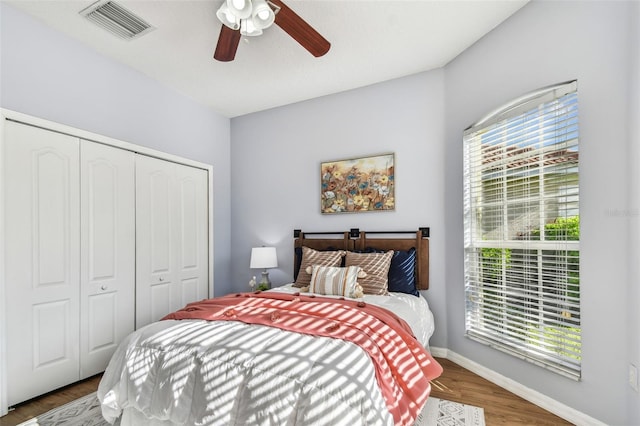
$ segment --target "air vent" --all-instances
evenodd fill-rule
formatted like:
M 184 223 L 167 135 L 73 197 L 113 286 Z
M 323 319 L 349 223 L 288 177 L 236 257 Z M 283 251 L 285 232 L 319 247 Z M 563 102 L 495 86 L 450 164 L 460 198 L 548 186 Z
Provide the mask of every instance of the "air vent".
M 99 1 L 95 3 L 79 12 L 82 15 L 99 26 L 120 38 L 130 40 L 138 37 L 154 29 L 151 25 L 125 8 L 113 1 Z

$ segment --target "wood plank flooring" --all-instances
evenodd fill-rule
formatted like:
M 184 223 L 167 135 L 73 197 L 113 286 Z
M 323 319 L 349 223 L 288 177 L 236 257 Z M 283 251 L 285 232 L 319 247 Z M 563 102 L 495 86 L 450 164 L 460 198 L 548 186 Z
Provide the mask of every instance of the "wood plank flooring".
M 102 375 L 100 374 L 77 383 L 62 388 L 25 402 L 18 405 L 5 416 L 0 417 L 0 426 L 14 426 L 28 420 L 36 417 L 41 414 L 79 398 L 97 390 L 98 385 Z
M 444 368 L 444 372 L 442 376 L 432 383 L 432 396 L 484 408 L 486 426 L 515 425 L 547 426 L 568 425 L 572 424 L 560 418 L 488 381 L 446 359 L 437 358 Z M 101 376 L 97 375 L 84 381 L 74 384 L 21 404 L 4 417 L 0 417 L 0 426 L 13 426 L 37 416 L 49 410 L 67 403 L 73 400 L 97 390 L 98 384 Z
M 484 408 L 486 426 L 503 425 L 558 426 L 571 424 L 563 419 L 531 403 L 479 376 L 447 359 L 435 358 L 443 365 L 444 372 L 439 378 L 432 382 L 432 396 Z

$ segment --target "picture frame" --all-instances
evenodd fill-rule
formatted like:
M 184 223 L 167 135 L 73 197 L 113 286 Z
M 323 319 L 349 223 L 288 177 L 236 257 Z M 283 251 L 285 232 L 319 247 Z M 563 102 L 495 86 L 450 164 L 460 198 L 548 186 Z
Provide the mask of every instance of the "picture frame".
M 354 213 L 384 211 L 395 211 L 395 153 L 384 154 L 333 161 L 322 162 L 320 171 L 321 177 L 321 214 Z

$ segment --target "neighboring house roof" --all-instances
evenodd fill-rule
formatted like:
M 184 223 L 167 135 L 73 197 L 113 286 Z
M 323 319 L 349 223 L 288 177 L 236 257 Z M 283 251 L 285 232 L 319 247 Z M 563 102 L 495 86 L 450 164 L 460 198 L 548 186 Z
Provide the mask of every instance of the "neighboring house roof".
M 526 166 L 531 167 L 539 167 L 541 160 L 544 166 L 568 163 L 578 163 L 579 152 L 566 149 L 562 150 L 551 150 L 543 154 L 542 158 L 538 155 L 533 155 L 527 154 L 535 150 L 530 147 L 525 147 L 511 146 L 505 147 L 500 145 L 487 146 L 483 148 L 483 158 L 482 165 L 493 163 L 505 163 L 505 157 L 512 159 L 505 165 L 508 169 Z

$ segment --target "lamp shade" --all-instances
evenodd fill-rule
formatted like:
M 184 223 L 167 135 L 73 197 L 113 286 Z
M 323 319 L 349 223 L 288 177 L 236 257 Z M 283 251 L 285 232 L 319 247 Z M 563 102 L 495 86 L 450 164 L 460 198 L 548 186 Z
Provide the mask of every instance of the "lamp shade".
M 252 248 L 250 264 L 250 269 L 261 269 L 274 268 L 278 266 L 276 248 L 274 247 L 258 247 L 256 248 Z

